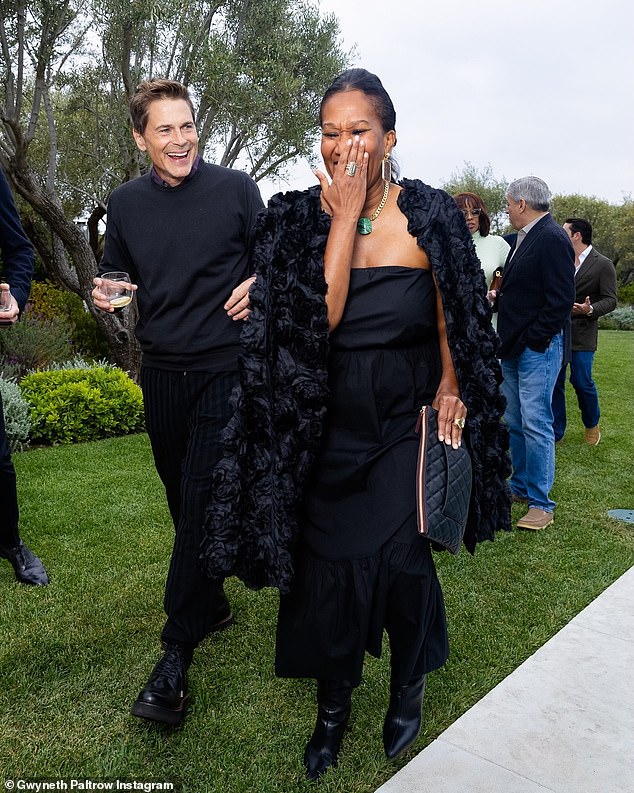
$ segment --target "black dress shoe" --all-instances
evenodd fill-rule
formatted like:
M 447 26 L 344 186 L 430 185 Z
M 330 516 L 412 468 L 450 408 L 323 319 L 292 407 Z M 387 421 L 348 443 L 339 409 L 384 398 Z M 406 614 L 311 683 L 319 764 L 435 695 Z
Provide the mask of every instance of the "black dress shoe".
M 383 728 L 383 741 L 386 756 L 391 759 L 396 758 L 413 744 L 419 734 L 422 722 L 422 707 L 426 678 L 424 674 L 421 679 L 412 683 L 404 685 L 392 685 L 390 701 Z
M 313 734 L 305 748 L 303 761 L 308 779 L 316 781 L 331 767 L 336 767 L 338 756 L 343 735 L 350 716 L 352 687 L 347 681 L 318 681 L 317 701 L 318 705 L 318 715 Z
M 146 685 L 137 698 L 132 707 L 132 714 L 139 717 L 176 726 L 180 725 L 185 715 L 187 699 L 187 670 L 191 661 L 191 653 L 179 645 L 171 644 L 166 646 L 164 655 L 156 665 Z
M 6 558 L 11 564 L 14 570 L 16 578 L 19 582 L 30 585 L 39 586 L 44 586 L 49 583 L 49 579 L 42 562 L 21 540 L 16 547 L 9 549 L 0 546 L 0 557 Z

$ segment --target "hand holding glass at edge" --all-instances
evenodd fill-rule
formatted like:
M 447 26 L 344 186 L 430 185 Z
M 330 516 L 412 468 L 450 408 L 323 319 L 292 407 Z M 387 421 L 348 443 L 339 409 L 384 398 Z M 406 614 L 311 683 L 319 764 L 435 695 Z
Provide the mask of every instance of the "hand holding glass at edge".
M 13 324 L 17 319 L 19 312 L 17 304 L 10 291 L 9 285 L 3 282 L 4 283 L 0 283 L 0 325 Z
M 122 272 L 108 272 L 94 279 L 95 287 L 92 292 L 92 298 L 96 307 L 104 311 L 111 312 L 117 311 L 130 304 L 137 286 L 131 283 L 128 273 Z

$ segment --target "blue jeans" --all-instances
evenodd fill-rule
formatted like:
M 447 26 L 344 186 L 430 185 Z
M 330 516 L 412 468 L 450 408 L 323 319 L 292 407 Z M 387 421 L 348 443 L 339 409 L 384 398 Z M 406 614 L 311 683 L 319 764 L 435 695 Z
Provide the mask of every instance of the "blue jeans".
M 507 401 L 507 405 L 504 417 L 508 427 L 513 471 L 509 483 L 513 493 L 528 500 L 528 505 L 550 512 L 554 511 L 555 503 L 549 496 L 554 481 L 555 465 L 555 454 L 552 403 L 553 390 L 562 365 L 563 355 L 563 333 L 554 336 L 546 350 L 542 353 L 526 348 L 520 355 L 502 360 L 503 383 L 501 389 Z
M 600 413 L 597 389 L 592 377 L 592 371 L 594 355 L 594 351 L 573 351 L 570 364 L 570 381 L 576 393 L 584 427 L 591 428 L 599 425 Z M 561 370 L 554 389 L 553 398 L 554 433 L 556 441 L 563 437 L 566 427 L 566 413 L 565 392 L 566 368 L 564 365 Z

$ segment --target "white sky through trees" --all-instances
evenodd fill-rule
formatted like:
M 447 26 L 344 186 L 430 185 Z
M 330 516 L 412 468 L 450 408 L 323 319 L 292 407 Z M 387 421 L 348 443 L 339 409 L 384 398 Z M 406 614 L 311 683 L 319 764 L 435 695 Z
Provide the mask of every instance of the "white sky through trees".
M 503 0 L 363 0 L 354 2 L 320 0 L 321 13 L 335 13 L 340 22 L 344 49 L 357 48 L 353 66 L 361 66 L 379 75 L 396 107 L 398 143 L 394 151 L 404 177 L 419 178 L 435 187 L 461 171 L 467 162 L 481 169 L 490 165 L 496 180 L 509 180 L 531 174 L 544 178 L 554 194 L 584 194 L 617 204 L 634 195 L 634 6 L 631 0 L 534 0 L 522 5 Z M 301 161 L 293 170 L 290 180 L 260 185 L 265 198 L 280 190 L 301 189 L 315 183 L 308 161 Z

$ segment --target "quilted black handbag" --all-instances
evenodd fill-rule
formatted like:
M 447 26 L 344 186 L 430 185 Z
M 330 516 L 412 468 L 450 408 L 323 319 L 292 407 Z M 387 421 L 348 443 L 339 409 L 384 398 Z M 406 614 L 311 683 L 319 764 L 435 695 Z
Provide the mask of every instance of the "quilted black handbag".
M 459 552 L 464 534 L 469 510 L 472 481 L 471 459 L 464 444 L 457 449 L 438 440 L 437 425 L 437 410 L 427 405 L 422 407 L 416 425 L 416 432 L 421 433 L 416 475 L 416 488 L 418 531 L 435 545 L 447 549 L 454 555 Z

